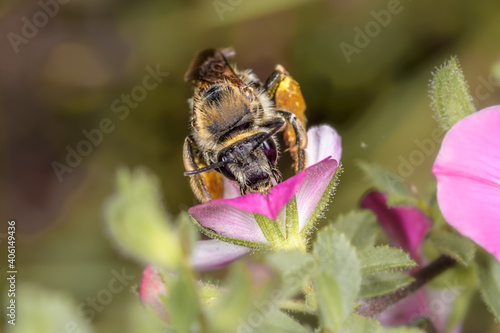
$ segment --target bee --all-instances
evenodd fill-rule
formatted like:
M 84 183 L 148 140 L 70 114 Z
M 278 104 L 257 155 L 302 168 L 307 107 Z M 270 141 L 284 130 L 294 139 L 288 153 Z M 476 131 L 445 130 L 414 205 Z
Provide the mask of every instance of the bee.
M 184 175 L 189 176 L 192 189 L 198 199 L 203 202 L 223 197 L 223 177 L 233 182 L 240 190 L 241 195 L 254 192 L 267 193 L 271 187 L 281 182 L 282 177 L 276 166 L 279 154 L 278 133 L 283 132 L 284 142 L 294 161 L 295 173 L 301 172 L 305 168 L 307 139 L 305 124 L 305 103 L 298 84 L 279 64 L 264 85 L 251 70 L 240 71 L 230 65 L 227 59 L 233 57 L 235 53 L 230 47 L 226 49 L 208 49 L 201 52 L 194 59 L 185 75 L 185 81 L 193 81 L 194 89 L 193 96 L 190 100 L 191 110 L 191 134 L 186 137 L 183 148 L 183 160 L 186 171 Z

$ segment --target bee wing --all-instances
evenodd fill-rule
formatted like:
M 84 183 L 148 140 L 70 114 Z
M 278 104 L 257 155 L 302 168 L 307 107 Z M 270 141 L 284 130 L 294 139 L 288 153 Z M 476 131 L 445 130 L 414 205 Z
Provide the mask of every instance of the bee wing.
M 190 80 L 200 81 L 206 84 L 214 84 L 226 80 L 233 82 L 236 86 L 241 87 L 246 85 L 238 75 L 234 71 L 227 59 L 233 57 L 235 53 L 232 48 L 220 49 L 212 49 L 214 48 L 201 51 L 194 59 L 185 75 L 185 81 L 192 81 Z

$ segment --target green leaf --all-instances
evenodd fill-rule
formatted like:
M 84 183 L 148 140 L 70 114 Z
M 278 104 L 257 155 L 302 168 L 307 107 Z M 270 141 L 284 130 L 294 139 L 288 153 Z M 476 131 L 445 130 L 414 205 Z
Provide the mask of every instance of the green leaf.
M 363 275 L 368 275 L 380 271 L 398 269 L 406 269 L 414 267 L 417 265 L 410 257 L 409 255 L 402 250 L 397 248 L 392 248 L 386 245 L 380 246 L 366 249 L 359 254 L 361 265 Z
M 467 116 L 475 112 L 472 98 L 469 92 L 467 83 L 459 66 L 458 61 L 454 56 L 440 68 L 436 72 L 431 83 L 431 90 L 432 106 L 436 113 L 437 118 L 442 128 L 447 131 L 457 122 Z
M 417 200 L 414 196 L 410 197 L 405 194 L 402 194 L 398 192 L 390 192 L 387 198 L 387 204 L 389 207 L 400 206 L 409 206 L 407 205 L 414 206 L 417 202 Z
M 283 294 L 283 298 L 291 297 L 297 293 L 301 289 L 304 277 L 312 272 L 315 267 L 315 259 L 310 255 L 298 250 L 291 251 L 281 251 L 268 254 L 265 261 L 278 272 L 281 274 L 281 285 L 280 289 Z
M 476 257 L 477 272 L 481 294 L 484 301 L 497 320 L 500 320 L 500 264 L 496 258 L 489 254 L 483 251 L 479 251 Z
M 198 281 L 197 284 L 197 292 L 199 296 L 199 300 L 204 304 L 210 306 L 217 302 L 217 301 L 220 297 L 222 292 L 221 288 L 214 284 L 206 282 Z
M 252 281 L 250 273 L 245 266 L 244 263 L 238 261 L 231 265 L 230 273 L 226 280 L 227 284 L 226 288 L 222 291 L 219 299 L 214 305 L 207 317 L 211 319 L 212 324 L 215 331 L 234 331 L 239 324 L 236 318 L 241 317 L 242 313 L 245 314 L 249 312 L 249 300 L 252 300 Z
M 175 331 L 181 333 L 186 333 L 198 330 L 200 325 L 199 320 L 200 309 L 199 311 L 198 297 L 194 283 L 190 275 L 186 272 L 181 272 L 177 277 L 173 278 L 170 284 L 171 288 L 169 291 L 167 296 L 159 296 L 162 298 L 169 317 L 170 322 Z
M 430 235 L 428 242 L 433 246 L 439 251 L 443 253 L 447 254 L 452 257 L 463 265 L 467 265 L 474 257 L 476 249 L 475 244 L 467 238 L 454 234 L 447 232 L 435 232 Z
M 314 276 L 313 283 L 316 293 L 320 319 L 324 326 L 335 331 L 341 326 L 345 318 L 351 311 L 350 307 L 344 305 L 340 284 L 334 276 L 325 272 L 319 272 Z
M 343 234 L 339 234 L 331 228 L 327 227 L 318 233 L 317 238 L 313 246 L 313 253 L 318 260 L 318 269 L 314 272 L 313 279 L 313 284 L 321 322 L 323 326 L 337 332 L 346 318 L 352 311 L 360 288 L 361 280 L 361 272 L 360 263 L 355 250 Z
M 401 326 L 403 327 L 397 327 L 393 328 L 383 327 L 376 332 L 377 333 L 426 333 L 423 330 L 415 327 L 407 327 Z
M 181 211 L 177 217 L 177 225 L 182 247 L 188 256 L 189 255 L 196 242 L 200 239 L 200 234 L 196 227 L 193 224 L 190 215 L 185 211 Z
M 88 321 L 77 309 L 80 308 L 73 299 L 69 297 L 67 293 L 56 291 L 51 291 L 34 284 L 25 283 L 17 281 L 16 297 L 10 298 L 5 297 L 7 304 L 2 302 L 2 317 L 7 333 L 16 333 L 35 332 L 39 333 L 72 332 L 89 333 L 94 332 Z M 7 323 L 14 319 L 9 316 L 10 312 L 9 306 L 11 306 L 10 299 L 15 300 L 15 319 L 11 324 Z M 7 296 L 6 291 L 3 295 Z
M 414 278 L 401 272 L 383 271 L 364 276 L 362 282 L 361 289 L 359 295 L 360 298 L 367 298 L 379 296 L 393 292 L 399 289 L 408 285 L 414 281 Z
M 335 222 L 331 227 L 341 233 L 343 233 L 353 246 L 359 251 L 369 247 L 373 246 L 378 232 L 376 216 L 371 212 L 367 210 L 360 211 L 354 210 L 345 215 L 338 216 Z
M 252 325 L 253 321 L 250 316 L 247 321 L 242 324 L 239 328 L 238 332 L 263 332 L 284 333 L 310 333 L 313 331 L 303 326 L 293 319 L 284 313 L 276 309 L 269 313 L 262 313 L 262 317 L 264 317 L 264 320 L 262 324 L 257 326 Z M 252 328 L 256 330 L 252 331 Z
M 379 322 L 373 319 L 356 314 L 351 314 L 348 318 L 339 333 L 373 333 L 378 332 L 376 331 L 382 327 Z
M 424 333 L 424 331 L 414 327 L 394 327 L 396 328 L 383 327 L 377 320 L 366 317 L 356 314 L 352 314 L 348 319 L 340 331 L 340 333 Z
M 171 226 L 171 221 L 162 204 L 159 183 L 156 177 L 144 169 L 136 169 L 132 174 L 129 170 L 121 168 L 117 171 L 116 190 L 105 206 L 105 219 L 110 235 L 117 245 L 127 254 L 140 261 L 171 269 L 179 266 L 183 258 L 177 235 Z
M 165 307 L 169 316 L 169 319 L 175 331 L 179 333 L 186 333 L 198 330 L 200 325 L 199 321 L 199 309 L 198 298 L 195 287 L 190 275 L 185 272 L 180 272 L 182 273 L 171 282 L 169 291 L 167 296 L 163 297 Z
M 452 308 L 447 320 L 446 325 L 445 332 L 448 332 L 463 322 L 473 298 L 474 294 L 475 294 L 476 288 L 470 288 L 457 296 L 456 299 L 450 300 L 453 304 Z M 448 301 L 448 298 L 445 299 Z
M 417 200 L 412 192 L 408 187 L 403 178 L 395 174 L 375 163 L 369 163 L 362 161 L 357 161 L 358 165 L 365 175 L 371 182 L 372 184 L 378 191 L 392 195 L 391 202 L 400 204 L 404 202 L 407 205 L 417 205 Z
M 254 263 L 246 263 L 239 261 L 231 265 L 230 273 L 226 280 L 226 286 L 221 292 L 220 297 L 212 307 L 208 308 L 209 312 L 206 317 L 210 319 L 213 332 L 237 332 L 244 322 L 253 322 L 254 317 L 258 317 L 262 319 L 272 312 L 279 308 L 283 295 L 277 288 L 279 280 L 277 275 L 271 268 L 266 265 Z

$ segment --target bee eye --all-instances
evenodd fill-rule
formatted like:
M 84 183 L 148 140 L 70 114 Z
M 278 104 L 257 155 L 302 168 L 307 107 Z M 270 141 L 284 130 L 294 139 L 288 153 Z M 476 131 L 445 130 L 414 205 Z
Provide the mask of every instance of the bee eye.
M 277 160 L 276 148 L 273 141 L 268 140 L 263 143 L 264 152 L 266 155 L 266 156 L 271 163 L 275 164 Z

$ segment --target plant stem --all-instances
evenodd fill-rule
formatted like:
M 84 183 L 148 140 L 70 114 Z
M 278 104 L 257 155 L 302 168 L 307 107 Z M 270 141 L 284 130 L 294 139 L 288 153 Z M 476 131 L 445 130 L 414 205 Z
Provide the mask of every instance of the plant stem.
M 428 265 L 419 270 L 412 275 L 416 280 L 409 285 L 389 294 L 361 300 L 361 305 L 357 308 L 356 312 L 361 315 L 370 317 L 374 317 L 390 306 L 394 304 L 413 293 L 430 281 L 442 273 L 456 264 L 456 261 L 452 258 L 446 255 L 442 255 Z
M 288 300 L 280 304 L 280 309 L 284 310 L 307 313 L 311 314 L 315 314 L 316 312 L 312 307 L 308 306 L 305 302 L 296 300 Z

